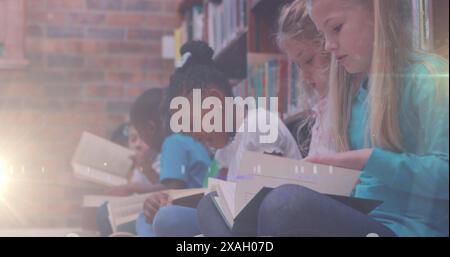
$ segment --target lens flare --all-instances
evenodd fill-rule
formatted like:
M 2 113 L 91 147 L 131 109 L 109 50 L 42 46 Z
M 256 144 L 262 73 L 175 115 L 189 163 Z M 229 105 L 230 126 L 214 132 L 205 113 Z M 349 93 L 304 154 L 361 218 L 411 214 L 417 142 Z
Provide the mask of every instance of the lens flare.
M 0 195 L 2 195 L 6 190 L 6 189 L 8 182 L 7 164 L 7 163 L 1 156 L 0 159 Z

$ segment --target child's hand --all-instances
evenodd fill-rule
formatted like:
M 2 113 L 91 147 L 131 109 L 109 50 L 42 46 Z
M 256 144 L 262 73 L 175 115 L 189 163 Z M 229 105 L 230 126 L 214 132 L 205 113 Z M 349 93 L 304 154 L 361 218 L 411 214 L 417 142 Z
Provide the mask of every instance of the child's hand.
M 346 168 L 356 170 L 363 170 L 365 166 L 367 161 L 372 153 L 373 149 L 362 149 L 360 150 L 356 150 L 333 154 L 320 155 L 310 156 L 306 157 L 304 160 L 308 162 L 327 165 L 338 167 Z
M 143 208 L 145 218 L 148 224 L 152 224 L 153 222 L 154 217 L 159 208 L 163 207 L 169 204 L 170 203 L 168 194 L 161 192 L 156 192 L 154 193 L 153 193 L 145 200 Z

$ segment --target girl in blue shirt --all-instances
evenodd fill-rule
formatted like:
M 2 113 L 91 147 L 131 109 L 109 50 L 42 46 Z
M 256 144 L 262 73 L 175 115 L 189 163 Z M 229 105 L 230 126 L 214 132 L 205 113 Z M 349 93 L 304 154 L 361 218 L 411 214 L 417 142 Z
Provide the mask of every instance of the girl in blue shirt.
M 158 152 L 160 152 L 160 166 L 159 183 L 145 187 L 139 193 L 154 193 L 146 199 L 143 207 L 143 211 L 136 221 L 136 231 L 139 236 L 155 236 L 155 229 L 153 225 L 153 220 L 149 218 L 148 212 L 154 209 L 155 202 L 162 205 L 168 200 L 161 191 L 172 189 L 195 188 L 202 187 L 202 182 L 208 171 L 210 164 L 210 160 L 209 153 L 204 146 L 187 135 L 174 133 L 166 137 L 163 115 L 162 114 L 164 109 L 163 104 L 155 107 L 155 103 L 161 103 L 165 96 L 162 89 L 151 89 L 140 95 L 133 105 L 130 116 L 131 122 L 136 128 L 139 134 L 146 143 Z M 188 223 L 184 231 L 196 234 L 198 230 L 192 231 L 191 227 L 196 228 L 195 221 L 196 216 L 184 211 L 189 208 L 177 206 L 177 216 L 173 218 L 164 215 L 164 218 L 174 222 L 181 217 L 192 216 L 193 224 Z
M 325 36 L 325 49 L 333 55 L 330 78 L 329 107 L 330 130 L 340 153 L 308 157 L 307 161 L 347 168 L 361 170 L 360 182 L 353 191 L 355 197 L 383 200 L 382 204 L 367 216 L 318 193 L 299 186 L 285 185 L 274 190 L 266 197 L 261 206 L 258 219 L 259 224 L 258 235 L 335 236 L 366 236 L 372 234 L 383 236 L 449 236 L 449 214 L 448 117 L 448 64 L 441 58 L 416 51 L 412 47 L 412 39 L 406 30 L 409 1 L 375 0 L 308 0 L 309 13 L 318 30 Z M 354 83 L 359 76 L 360 83 Z

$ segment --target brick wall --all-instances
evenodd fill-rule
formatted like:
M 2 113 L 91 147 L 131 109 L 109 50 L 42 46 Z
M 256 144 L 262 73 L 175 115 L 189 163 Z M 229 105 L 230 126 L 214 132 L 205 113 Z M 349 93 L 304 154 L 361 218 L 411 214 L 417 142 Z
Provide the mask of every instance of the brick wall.
M 173 70 L 173 61 L 161 60 L 161 36 L 171 34 L 179 22 L 176 12 L 178 0 L 27 0 L 26 53 L 30 65 L 20 70 L 0 70 L 0 155 L 6 156 L 17 166 L 25 166 L 26 173 L 39 173 L 45 167 L 46 178 L 58 184 L 75 184 L 80 183 L 71 178 L 69 161 L 82 131 L 86 130 L 109 138 L 114 128 L 125 120 L 131 103 L 135 97 L 148 88 L 164 86 Z

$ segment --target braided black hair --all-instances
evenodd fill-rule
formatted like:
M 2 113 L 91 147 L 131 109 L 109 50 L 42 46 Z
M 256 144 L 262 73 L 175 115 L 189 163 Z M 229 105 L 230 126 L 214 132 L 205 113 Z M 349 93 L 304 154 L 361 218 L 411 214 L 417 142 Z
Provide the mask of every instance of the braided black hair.
M 184 96 L 190 93 L 194 89 L 206 89 L 213 86 L 222 91 L 227 98 L 233 96 L 230 84 L 226 75 L 219 70 L 214 63 L 213 58 L 214 52 L 212 48 L 208 46 L 208 44 L 202 41 L 191 41 L 184 44 L 181 48 L 180 52 L 182 56 L 190 52 L 190 56 L 182 67 L 177 68 L 171 77 L 170 82 L 168 96 L 169 101 L 177 96 Z

